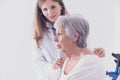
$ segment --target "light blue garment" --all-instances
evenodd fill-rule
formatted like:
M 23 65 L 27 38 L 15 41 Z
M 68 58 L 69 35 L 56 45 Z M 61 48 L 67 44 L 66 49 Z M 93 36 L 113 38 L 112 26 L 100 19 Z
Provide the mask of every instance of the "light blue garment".
M 51 28 L 54 34 L 55 36 L 56 34 L 56 29 L 53 27 Z

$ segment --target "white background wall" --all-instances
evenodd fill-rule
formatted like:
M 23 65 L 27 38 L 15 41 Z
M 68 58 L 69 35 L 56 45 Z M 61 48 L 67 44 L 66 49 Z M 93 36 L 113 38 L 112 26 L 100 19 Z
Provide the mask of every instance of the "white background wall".
M 32 75 L 32 65 L 31 61 L 32 57 L 31 51 L 32 45 L 32 38 L 31 33 L 33 18 L 35 2 L 37 1 L 33 0 L 0 0 L 0 80 L 31 80 L 33 79 Z M 120 35 L 119 37 L 120 31 L 120 22 L 119 24 L 120 18 L 120 0 L 64 0 L 64 1 L 69 12 L 70 13 L 79 13 L 81 14 L 89 21 L 90 25 L 90 34 L 89 39 L 90 47 L 93 48 L 98 47 L 102 47 L 104 48 L 106 52 L 106 56 L 104 59 L 105 62 L 104 62 L 106 70 L 114 70 L 115 64 L 113 61 L 114 58 L 111 55 L 112 52 L 116 52 L 120 53 Z
M 32 38 L 31 31 L 33 19 L 34 6 L 35 0 L 0 0 L 0 80 L 33 80 L 32 77 L 32 56 L 31 51 L 32 53 L 31 46 L 31 40 Z

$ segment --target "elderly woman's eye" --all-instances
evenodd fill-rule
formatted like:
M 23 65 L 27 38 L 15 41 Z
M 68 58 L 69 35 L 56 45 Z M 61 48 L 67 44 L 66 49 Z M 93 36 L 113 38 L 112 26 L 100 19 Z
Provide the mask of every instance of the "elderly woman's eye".
M 62 34 L 58 32 L 57 36 L 58 35 L 60 35 Z
M 56 34 L 59 35 L 60 35 L 60 33 Z

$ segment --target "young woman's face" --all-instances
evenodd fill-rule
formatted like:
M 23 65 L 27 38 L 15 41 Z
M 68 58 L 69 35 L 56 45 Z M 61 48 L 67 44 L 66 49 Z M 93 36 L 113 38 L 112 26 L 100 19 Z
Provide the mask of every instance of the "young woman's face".
M 58 2 L 51 0 L 47 0 L 44 2 L 43 3 L 41 6 L 41 9 L 43 14 L 47 19 L 53 23 L 54 23 L 61 14 L 61 9 L 62 9 Z

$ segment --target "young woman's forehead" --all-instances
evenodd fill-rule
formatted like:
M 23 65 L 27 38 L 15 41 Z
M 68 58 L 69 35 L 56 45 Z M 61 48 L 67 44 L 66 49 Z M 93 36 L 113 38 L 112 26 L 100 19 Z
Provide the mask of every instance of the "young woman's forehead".
M 46 6 L 58 5 L 59 3 L 55 0 L 39 0 L 41 1 L 38 0 L 38 3 L 39 7 Z

